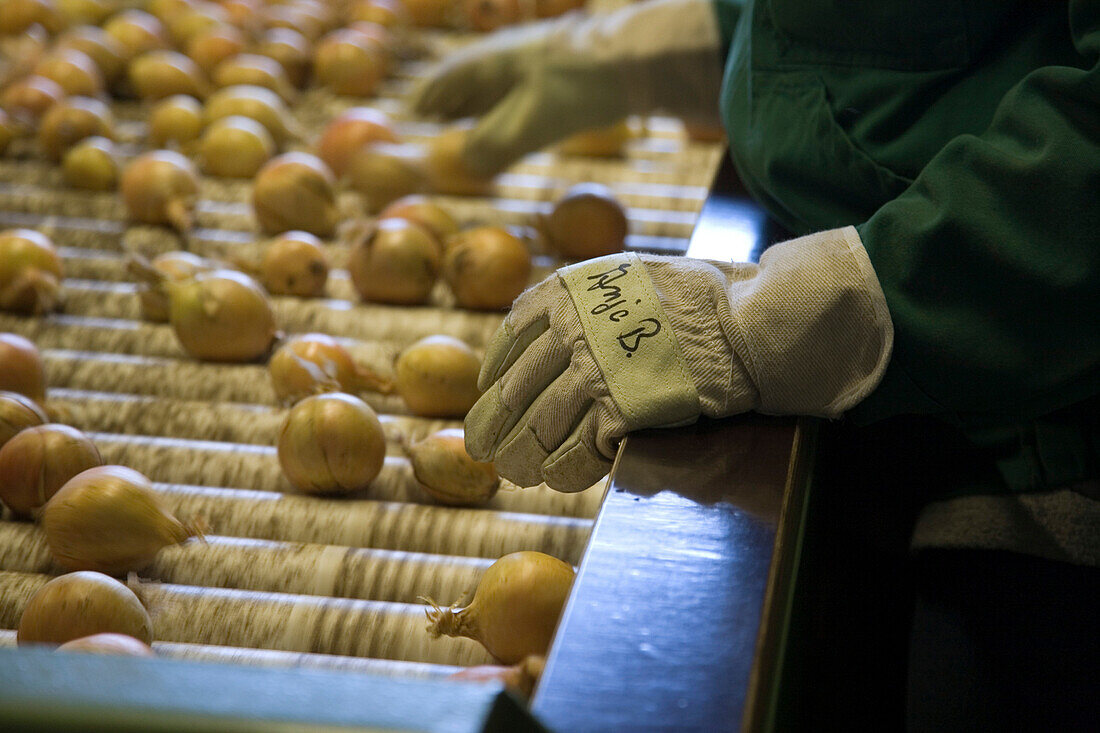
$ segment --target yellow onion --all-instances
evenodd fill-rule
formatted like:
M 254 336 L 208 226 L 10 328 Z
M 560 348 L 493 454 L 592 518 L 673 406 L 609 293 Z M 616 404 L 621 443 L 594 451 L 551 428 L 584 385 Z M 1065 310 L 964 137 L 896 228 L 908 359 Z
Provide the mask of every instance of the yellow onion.
M 627 121 L 623 120 L 610 126 L 578 132 L 565 139 L 556 146 L 557 153 L 568 155 L 600 157 L 617 157 L 623 155 L 624 147 L 634 135 Z
M 147 644 L 129 635 L 109 632 L 103 632 L 68 641 L 57 648 L 59 652 L 95 653 L 100 654 L 149 657 L 155 656 L 153 649 Z
M 239 115 L 251 118 L 263 124 L 277 142 L 282 143 L 300 136 L 289 117 L 287 109 L 281 98 L 269 89 L 250 85 L 239 85 L 218 90 L 207 99 L 204 109 L 204 120 L 207 125 L 224 117 Z
M 292 102 L 297 98 L 297 93 L 281 65 L 273 59 L 257 54 L 241 53 L 220 63 L 213 73 L 213 81 L 216 87 L 221 88 L 244 85 L 250 85 L 266 88 L 276 93 L 286 102 Z
M 323 130 L 316 144 L 317 155 L 325 162 L 337 177 L 342 177 L 353 153 L 370 142 L 397 142 L 397 137 L 393 130 L 389 117 L 384 113 L 369 107 L 353 107 L 343 112 L 330 121 Z
M 428 417 L 463 418 L 480 396 L 477 383 L 481 365 L 480 360 L 469 346 L 454 337 L 443 335 L 435 335 L 421 339 L 401 352 L 395 363 L 395 374 L 397 391 L 413 414 Z
M 148 478 L 132 469 L 114 464 L 87 469 L 78 474 L 63 485 L 43 507 L 40 518 L 52 556 L 59 565 L 69 570 L 93 570 L 113 575 L 138 571 L 150 564 L 162 547 L 182 543 L 200 533 L 196 527 L 184 524 L 163 508 Z M 119 629 L 97 629 L 105 630 L 126 631 Z
M 212 123 L 206 130 L 199 145 L 199 153 L 203 170 L 207 174 L 223 177 L 252 178 L 274 154 L 276 149 L 274 140 L 263 125 L 249 118 L 241 116 L 230 116 Z
M 42 314 L 56 309 L 60 302 L 60 283 L 63 276 L 62 261 L 50 239 L 37 231 L 25 229 L 0 230 L 0 310 L 26 314 Z
M 44 411 L 31 399 L 25 395 L 9 391 L 0 391 L 0 448 L 21 431 L 34 426 L 46 424 L 49 419 Z
M 540 217 L 537 227 L 550 248 L 567 259 L 583 260 L 623 251 L 628 228 L 627 218 L 624 210 L 610 190 L 601 185 L 589 183 L 572 186 L 561 200 L 557 202 L 548 216 Z
M 323 295 L 328 276 L 329 266 L 321 241 L 312 234 L 302 231 L 290 231 L 277 236 L 265 248 L 259 267 L 260 281 L 271 294 L 303 297 L 317 297 Z
M 350 24 L 344 30 L 356 35 L 370 45 L 376 47 L 383 55 L 387 70 L 392 59 L 397 53 L 399 46 L 390 30 L 384 26 L 373 22 L 356 21 Z
M 185 95 L 175 95 L 161 101 L 154 106 L 149 116 L 148 141 L 152 147 L 165 149 L 176 147 L 185 151 L 190 149 L 200 137 L 204 126 L 203 119 L 203 109 L 201 103 L 193 97 Z
M 508 308 L 516 297 L 528 286 L 531 274 L 531 258 L 527 246 L 520 240 L 500 227 L 485 226 L 466 230 L 450 238 L 447 242 L 442 274 L 454 295 L 459 306 L 472 309 L 491 310 Z
M 263 23 L 266 28 L 288 28 L 300 31 L 303 35 L 312 40 L 319 38 L 330 26 L 330 16 L 326 11 L 308 7 L 304 4 L 291 4 L 287 3 L 270 7 L 265 10 Z
M 181 12 L 189 10 L 192 4 L 193 0 L 149 0 L 144 4 L 145 10 L 161 21 L 166 21 L 171 17 Z
M 263 231 L 273 234 L 290 230 L 303 230 L 323 238 L 331 237 L 334 233 L 339 216 L 332 173 L 319 158 L 305 153 L 293 152 L 274 157 L 257 174 L 253 187 L 252 204 L 256 218 Z
M 458 681 L 477 682 L 481 683 L 494 681 L 502 683 L 514 693 L 526 700 L 530 697 L 545 667 L 545 657 L 538 655 L 530 655 L 512 666 L 492 665 L 481 665 L 469 667 L 449 675 L 448 679 Z
M 0 35 L 16 35 L 21 34 L 30 29 L 33 25 L 38 24 L 51 33 L 56 33 L 64 27 L 64 20 L 58 12 L 55 3 L 50 0 L 4 0 L 4 4 L 0 9 Z
M 179 12 L 170 14 L 163 19 L 170 38 L 177 47 L 185 47 L 195 36 L 221 26 L 228 25 L 228 16 L 222 8 L 214 3 L 208 2 L 190 2 L 188 6 Z
M 439 28 L 451 25 L 450 16 L 453 4 L 452 0 L 404 0 L 404 4 L 413 24 L 418 27 L 430 27 Z
M 471 638 L 480 642 L 493 657 L 506 664 L 517 664 L 530 655 L 545 656 L 573 583 L 574 570 L 568 563 L 540 552 L 520 551 L 503 556 L 490 566 L 480 580 L 472 600 L 465 608 L 442 608 L 428 600 L 432 608 L 425 612 L 429 621 L 428 630 L 434 639 L 442 635 Z
M 457 222 L 444 208 L 427 197 L 422 195 L 409 195 L 394 201 L 385 207 L 378 215 L 379 219 L 397 218 L 409 220 L 420 225 L 429 231 L 441 245 L 445 246 L 452 236 L 458 233 L 459 227 Z
M 388 61 L 383 50 L 357 31 L 342 29 L 328 34 L 318 42 L 314 50 L 313 63 L 314 75 L 318 83 L 341 95 L 366 97 L 372 95 L 385 74 Z
M 493 188 L 492 179 L 483 177 L 472 172 L 462 158 L 469 129 L 462 126 L 456 126 L 441 132 L 428 143 L 425 164 L 430 187 L 434 191 L 445 194 L 482 196 L 491 194 Z
M 33 342 L 19 335 L 12 333 L 0 333 L 0 390 L 21 394 L 43 405 L 46 394 L 47 377 L 44 362 L 39 351 Z M 5 234 L 0 232 L 0 242 L 4 239 Z M 0 253 L 4 247 L 0 244 Z
M 91 24 L 71 29 L 58 39 L 56 47 L 74 49 L 84 53 L 91 58 L 106 81 L 111 81 L 119 77 L 125 67 L 125 50 L 118 41 L 101 29 Z
M 47 157 L 55 161 L 60 161 L 68 148 L 87 137 L 94 136 L 114 138 L 113 119 L 107 106 L 97 99 L 76 96 L 65 99 L 52 106 L 44 115 L 39 126 L 37 137 L 39 145 Z
M 104 80 L 92 58 L 87 54 L 72 48 L 64 48 L 53 51 L 40 60 L 34 69 L 33 74 L 54 80 L 68 95 L 93 96 L 99 95 L 104 90 Z
M 209 86 L 200 69 L 190 58 L 176 51 L 156 50 L 141 55 L 129 63 L 128 76 L 132 87 L 137 95 L 146 101 L 155 101 L 177 95 L 186 95 L 202 98 L 209 92 Z
M 190 278 L 199 273 L 221 268 L 223 264 L 183 251 L 173 251 L 159 255 L 146 266 L 135 258 L 129 262 L 131 271 L 139 277 L 138 292 L 143 317 L 149 321 L 165 323 L 169 321 L 170 300 L 164 281 L 180 281 Z M 149 272 L 150 267 L 156 272 Z
M 260 26 L 261 0 L 221 0 L 220 4 L 226 13 L 231 25 L 253 34 Z
M 419 146 L 403 145 L 381 142 L 373 142 L 360 147 L 351 154 L 344 171 L 344 176 L 349 186 L 361 195 L 367 210 L 372 212 L 377 211 L 398 199 L 426 190 L 427 186 L 422 150 Z
M 100 633 L 119 633 L 131 636 L 145 643 L 152 643 L 152 623 L 148 613 L 134 592 L 118 580 L 99 572 L 83 571 L 65 574 L 50 580 L 33 595 L 24 608 L 18 625 L 17 640 L 19 645 L 40 643 L 49 644 L 62 644 L 72 640 Z
M 462 4 L 463 14 L 467 25 L 472 29 L 483 32 L 491 31 L 503 26 L 515 24 L 524 19 L 524 6 L 517 0 L 464 0 Z
M 572 10 L 583 8 L 588 0 L 535 0 L 535 14 L 537 18 L 543 18 L 556 17 Z
M 103 25 L 104 31 L 118 41 L 125 50 L 128 59 L 153 50 L 168 48 L 167 34 L 162 23 L 153 15 L 137 9 L 129 9 L 112 16 Z
M 63 157 L 62 169 L 65 182 L 72 187 L 96 191 L 113 191 L 116 187 L 118 179 L 118 167 L 113 142 L 104 137 L 94 136 L 83 140 L 68 150 Z
M 192 210 L 199 191 L 199 179 L 191 161 L 178 153 L 166 150 L 143 153 L 128 164 L 122 174 L 120 189 L 131 220 L 149 224 L 168 224 L 183 232 L 189 231 L 192 223 Z
M 380 422 L 373 409 L 360 399 L 345 393 L 328 393 L 308 397 L 291 408 L 280 430 L 277 447 L 278 458 L 284 474 L 290 483 L 300 491 L 319 494 L 348 493 L 366 488 L 382 469 L 385 456 L 385 441 Z
M 274 391 L 282 404 L 292 404 L 312 395 L 335 391 L 356 394 L 363 392 L 392 393 L 393 383 L 372 370 L 356 363 L 346 349 L 332 337 L 318 333 L 310 333 L 296 336 L 286 341 L 275 351 L 268 365 Z
M 268 352 L 276 336 L 275 317 L 263 288 L 248 275 L 232 270 L 221 269 L 198 273 L 192 278 L 164 283 L 170 298 L 169 320 L 182 346 L 192 357 L 215 362 L 248 362 L 259 358 Z
M 351 7 L 348 13 L 348 21 L 353 22 L 367 22 L 376 23 L 388 28 L 403 28 L 410 24 L 411 18 L 403 3 L 393 0 L 357 0 Z
M 31 76 L 14 83 L 5 89 L 0 97 L 0 105 L 15 119 L 26 124 L 32 124 L 39 119 L 52 107 L 66 97 L 65 93 L 61 86 L 51 79 L 39 76 Z
M 352 246 L 347 267 L 355 288 L 366 301 L 408 305 L 427 303 L 437 279 L 442 259 L 439 245 L 427 230 L 412 222 L 401 219 L 382 219 Z
M 20 130 L 20 125 L 4 111 L 0 108 L 0 155 L 4 152 L 12 141 L 18 137 Z
M 59 13 L 70 27 L 89 25 L 96 26 L 106 20 L 114 10 L 116 3 L 112 0 L 55 0 L 55 5 Z
M 212 74 L 218 65 L 242 52 L 246 45 L 246 39 L 239 29 L 229 25 L 225 25 L 212 28 L 193 37 L 187 45 L 186 50 L 187 54 L 207 76 Z
M 90 439 L 79 430 L 63 424 L 48 423 L 43 425 L 27 428 L 6 442 L 0 450 L 0 498 L 16 516 L 28 517 L 41 507 L 70 479 L 87 469 L 102 465 L 100 453 Z
M 305 82 L 311 66 L 311 46 L 309 40 L 297 30 L 286 28 L 271 28 L 265 32 L 252 49 L 252 53 L 270 58 L 278 62 L 283 68 L 287 76 L 295 86 L 302 86 Z
M 443 429 L 420 440 L 404 446 L 416 478 L 431 497 L 442 503 L 452 505 L 475 505 L 484 503 L 495 495 L 499 487 L 500 479 L 492 463 L 477 462 L 466 452 L 463 429 Z

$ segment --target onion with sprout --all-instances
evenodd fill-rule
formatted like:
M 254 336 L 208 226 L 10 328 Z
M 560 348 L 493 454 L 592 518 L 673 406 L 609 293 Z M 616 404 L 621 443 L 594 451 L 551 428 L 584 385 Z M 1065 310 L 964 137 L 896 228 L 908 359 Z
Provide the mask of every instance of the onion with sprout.
M 317 155 L 325 162 L 337 177 L 342 177 L 353 153 L 370 142 L 384 142 L 397 143 L 397 138 L 389 118 L 385 113 L 368 107 L 353 107 L 336 116 L 324 128 L 316 144 Z
M 442 258 L 440 246 L 428 231 L 417 224 L 403 219 L 382 219 L 352 246 L 347 265 L 354 286 L 361 296 L 367 301 L 408 305 L 422 304 L 428 301 L 439 273 Z
M 45 365 L 40 352 L 33 342 L 17 334 L 0 332 L 0 391 L 13 392 L 21 394 L 40 404 L 44 404 L 46 395 L 47 379 Z M 3 242 L 4 234 L 0 232 L 0 242 Z M 0 252 L 4 249 L 0 243 Z
M 203 172 L 214 176 L 236 178 L 253 178 L 276 152 L 276 143 L 265 127 L 251 118 L 240 116 L 230 116 L 216 121 L 207 127 L 199 143 L 199 154 Z
M 318 333 L 310 333 L 296 336 L 287 340 L 275 351 L 268 365 L 274 391 L 282 404 L 292 404 L 312 395 L 335 391 L 356 394 L 364 392 L 391 394 L 394 388 L 391 381 L 371 370 L 356 363 L 346 349 L 332 337 Z
M 410 460 L 416 479 L 432 498 L 444 504 L 464 506 L 483 504 L 496 494 L 500 484 L 500 479 L 492 463 L 477 462 L 466 452 L 463 429 L 444 429 L 427 436 L 421 440 L 402 445 Z
M 470 347 L 459 339 L 444 335 L 433 335 L 419 340 L 401 352 L 395 363 L 395 371 L 397 391 L 413 414 L 428 417 L 463 418 L 480 396 L 477 385 L 481 362 Z
M 160 150 L 141 154 L 127 165 L 122 174 L 120 185 L 121 194 L 131 220 L 142 223 L 171 225 L 181 232 L 187 232 L 191 228 L 193 219 L 193 208 L 199 192 L 199 178 L 194 166 L 189 159 L 174 151 Z
M 447 241 L 442 273 L 459 306 L 472 309 L 495 310 L 508 308 L 514 300 L 529 284 L 532 266 L 530 253 L 524 242 L 500 227 L 485 226 L 469 229 L 454 235 Z
M 131 636 L 147 644 L 152 642 L 153 634 L 150 616 L 134 592 L 120 581 L 99 572 L 83 571 L 65 574 L 48 581 L 30 599 L 22 611 L 17 632 L 17 644 L 60 644 L 99 633 L 119 633 Z
M 0 230 L 0 310 L 33 315 L 42 314 L 55 310 L 60 304 L 60 285 L 63 275 L 62 261 L 50 238 L 34 230 L 24 229 Z
M 62 171 L 65 182 L 72 187 L 95 191 L 112 191 L 116 188 L 119 176 L 119 170 L 114 143 L 109 139 L 99 136 L 92 136 L 79 142 L 65 153 L 62 163 Z
M 265 248 L 258 267 L 261 284 L 272 294 L 302 297 L 317 297 L 323 295 L 329 272 L 328 260 L 320 240 L 312 234 L 302 231 L 289 231 L 281 234 L 270 241 Z
M 262 230 L 273 234 L 290 230 L 303 230 L 326 239 L 334 234 L 339 217 L 336 201 L 335 182 L 331 172 L 318 157 L 304 153 L 292 152 L 275 157 L 260 170 L 255 179 L 252 196 L 253 211 Z
M 77 96 L 66 98 L 51 107 L 42 118 L 37 133 L 38 144 L 46 156 L 55 162 L 61 160 L 65 152 L 73 145 L 87 137 L 94 136 L 114 138 L 113 118 L 107 106 L 97 99 Z
M 28 397 L 20 393 L 7 391 L 0 391 L 0 448 L 20 432 L 31 427 L 46 424 L 49 419 L 41 407 Z
M 554 206 L 550 214 L 540 217 L 536 225 L 549 248 L 568 259 L 583 260 L 623 251 L 628 230 L 628 222 L 624 209 L 609 189 L 601 185 L 589 183 L 572 186 Z
M 30 517 L 39 509 L 70 479 L 87 469 L 102 465 L 102 458 L 94 443 L 81 431 L 63 424 L 49 423 L 27 428 L 6 442 L 0 450 L 0 498 L 16 516 Z

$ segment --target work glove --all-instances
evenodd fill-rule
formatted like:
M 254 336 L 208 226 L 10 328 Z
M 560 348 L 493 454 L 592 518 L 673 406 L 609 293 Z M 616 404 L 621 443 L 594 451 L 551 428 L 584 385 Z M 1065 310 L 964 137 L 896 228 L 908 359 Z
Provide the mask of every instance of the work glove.
M 751 411 L 835 418 L 860 401 L 876 387 L 889 359 L 894 335 L 883 293 L 855 228 L 848 227 L 795 239 L 766 249 L 758 265 L 622 253 L 567 266 L 519 296 L 488 346 L 478 385 L 484 393 L 465 418 L 467 452 L 478 461 L 493 461 L 500 474 L 525 487 L 543 482 L 560 491 L 582 491 L 607 474 L 622 436 L 636 429 L 687 424 L 701 416 L 720 417 Z
M 661 111 L 699 122 L 719 124 L 718 102 L 722 73 L 717 22 L 709 0 L 650 0 L 607 14 L 591 16 L 576 12 L 552 20 L 504 29 L 466 47 L 444 60 L 415 90 L 408 104 L 417 115 L 450 118 L 483 117 L 470 133 L 464 153 L 464 163 L 476 174 L 488 176 L 501 170 L 524 155 L 582 130 L 608 126 L 630 115 Z

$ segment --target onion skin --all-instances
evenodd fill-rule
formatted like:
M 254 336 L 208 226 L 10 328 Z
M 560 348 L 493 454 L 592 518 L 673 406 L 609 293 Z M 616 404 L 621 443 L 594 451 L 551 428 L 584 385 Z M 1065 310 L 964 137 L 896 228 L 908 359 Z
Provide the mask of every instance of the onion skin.
M 29 340 L 14 333 L 0 333 L 0 391 L 13 392 L 23 395 L 40 404 L 44 404 L 46 395 L 47 377 L 44 363 L 38 348 Z M 0 242 L 4 235 L 0 234 Z M 0 246 L 0 254 L 4 248 Z
M 0 391 L 0 449 L 18 433 L 28 428 L 45 424 L 50 420 L 41 407 L 28 397 L 19 393 L 6 391 Z
M 67 184 L 75 188 L 96 191 L 111 191 L 116 188 L 119 174 L 112 141 L 100 136 L 94 136 L 82 140 L 66 152 L 62 162 L 63 176 Z
M 199 140 L 203 129 L 203 107 L 196 98 L 186 95 L 175 95 L 162 100 L 154 106 L 149 118 L 148 143 L 155 148 L 177 148 L 186 152 Z
M 380 221 L 367 235 L 354 245 L 348 259 L 348 269 L 356 290 L 367 301 L 406 305 L 424 304 L 428 301 L 440 270 L 441 252 L 438 244 L 427 230 L 412 222 L 401 219 L 388 219 Z
M 624 210 L 609 189 L 597 184 L 581 184 L 570 188 L 562 199 L 557 202 L 549 215 L 541 218 L 537 226 L 549 247 L 566 259 L 583 260 L 623 251 L 628 230 L 628 221 Z
M 311 494 L 345 494 L 366 488 L 382 469 L 385 456 L 385 441 L 380 422 L 372 408 L 357 398 L 344 393 L 329 393 L 306 398 L 292 407 L 281 429 L 277 446 L 278 457 L 285 476 L 296 489 Z
M 444 429 L 404 447 L 409 457 L 415 477 L 431 497 L 441 503 L 458 506 L 471 506 L 485 503 L 495 495 L 500 485 L 500 479 L 492 463 L 476 462 L 465 450 L 463 429 Z
M 107 106 L 97 99 L 76 96 L 65 99 L 52 106 L 42 118 L 37 135 L 38 143 L 47 157 L 56 162 L 61 160 L 65 151 L 70 147 L 86 137 L 97 136 L 113 138 L 113 118 Z
M 333 391 L 355 394 L 366 391 L 388 394 L 393 393 L 393 383 L 369 369 L 356 364 L 346 349 L 330 336 L 318 333 L 297 335 L 286 341 L 275 351 L 268 366 L 276 396 L 284 404 L 292 404 L 312 395 Z
M 62 261 L 49 238 L 37 231 L 25 229 L 13 229 L 0 232 L 0 310 L 29 315 L 40 315 L 56 309 L 60 302 L 60 283 L 63 276 Z
M 448 240 L 443 266 L 443 276 L 455 296 L 457 304 L 465 309 L 496 310 L 508 308 L 519 294 L 528 287 L 532 269 L 530 253 L 523 242 L 500 227 L 477 227 L 459 233 Z
M 70 570 L 92 570 L 112 575 L 138 571 L 150 564 L 161 549 L 169 545 L 182 543 L 199 533 L 197 528 L 182 523 L 163 508 L 148 479 L 140 473 L 122 466 L 108 465 L 85 470 L 66 482 L 43 507 L 40 518 L 52 556 L 59 565 Z
M 147 644 L 151 643 L 153 638 L 152 623 L 148 613 L 132 590 L 117 580 L 99 572 L 84 571 L 65 574 L 50 580 L 32 596 L 22 612 L 17 633 L 17 642 L 20 646 L 39 643 L 57 645 L 95 634 L 108 632 L 126 634 Z
M 517 664 L 530 655 L 546 656 L 575 575 L 571 565 L 541 552 L 521 551 L 503 556 L 486 570 L 468 607 L 443 609 L 429 600 L 432 609 L 425 612 L 429 621 L 428 630 L 434 639 L 442 635 L 467 637 L 479 641 L 493 657 L 506 664 Z
M 18 517 L 30 517 L 50 499 L 65 482 L 84 470 L 102 465 L 103 461 L 97 447 L 83 433 L 69 426 L 55 423 L 49 423 L 23 430 L 0 448 L 0 498 Z
M 416 415 L 427 417 L 463 418 L 480 396 L 477 384 L 481 363 L 471 348 L 463 342 L 450 336 L 436 335 L 421 339 L 403 351 L 395 362 L 396 387 L 409 409 Z
M 91 653 L 126 656 L 154 657 L 155 653 L 149 645 L 129 635 L 107 632 L 83 637 L 69 641 L 59 646 L 56 651 L 63 652 Z
M 165 50 L 156 50 L 144 54 L 131 61 L 128 71 L 128 77 L 131 85 L 138 96 L 147 101 L 156 101 L 177 95 L 187 95 L 203 99 L 209 92 L 209 85 L 204 77 L 202 70 L 188 57 L 178 52 Z
M 319 158 L 308 154 L 293 152 L 274 157 L 257 175 L 252 196 L 253 209 L 262 230 L 271 234 L 292 230 L 302 230 L 326 239 L 334 234 L 339 217 L 332 173 Z
M 188 231 L 192 224 L 192 209 L 199 190 L 199 178 L 194 166 L 189 159 L 173 151 L 161 150 L 144 153 L 133 160 L 123 171 L 120 186 L 123 200 L 132 220 L 141 223 L 170 225 L 182 232 Z
M 530 655 L 513 666 L 481 665 L 467 668 L 450 675 L 448 679 L 457 681 L 482 682 L 498 681 L 502 683 L 524 699 L 529 699 L 545 667 L 545 657 L 537 655 Z
M 241 116 L 229 116 L 211 124 L 204 133 L 199 145 L 199 152 L 202 162 L 203 172 L 213 176 L 235 178 L 252 178 L 275 153 L 276 147 L 274 140 L 263 125 L 249 118 Z
M 329 272 L 328 261 L 320 240 L 313 235 L 303 231 L 290 231 L 279 235 L 268 244 L 261 259 L 259 270 L 261 283 L 272 294 L 302 297 L 318 297 L 323 295 Z
M 198 256 L 188 252 L 174 251 L 157 256 L 149 265 L 160 274 L 150 279 L 144 270 L 137 268 L 138 275 L 145 281 L 139 283 L 138 291 L 143 317 L 150 322 L 169 323 L 170 299 L 162 280 L 181 281 L 192 277 L 199 273 L 219 269 L 221 264 Z
M 166 283 L 170 298 L 170 322 L 183 348 L 192 356 L 203 360 L 219 362 L 249 362 L 260 358 L 268 352 L 276 336 L 275 318 L 263 288 L 247 275 L 233 270 L 214 270 L 200 273 L 187 280 Z
M 458 233 L 459 229 L 458 223 L 446 210 L 423 195 L 408 195 L 392 202 L 383 209 L 378 215 L 379 219 L 399 218 L 414 222 L 429 230 L 440 244 L 445 247 L 450 237 Z
M 388 116 L 377 110 L 367 107 L 354 107 L 340 114 L 326 125 L 316 145 L 317 154 L 329 167 L 338 178 L 343 176 L 351 156 L 358 149 L 371 142 L 387 142 L 396 143 L 397 139 Z
M 314 74 L 317 82 L 339 95 L 367 97 L 372 95 L 385 74 L 388 60 L 380 47 L 368 41 L 361 33 L 346 29 L 333 32 L 320 40 L 314 50 Z

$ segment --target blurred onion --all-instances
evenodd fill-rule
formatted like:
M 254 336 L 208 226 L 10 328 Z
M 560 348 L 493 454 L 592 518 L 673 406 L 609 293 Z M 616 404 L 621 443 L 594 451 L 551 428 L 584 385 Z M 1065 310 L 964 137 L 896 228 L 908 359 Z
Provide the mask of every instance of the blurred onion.
M 207 125 L 222 118 L 234 115 L 240 115 L 254 119 L 264 125 L 275 140 L 280 144 L 300 136 L 296 129 L 287 109 L 281 98 L 269 89 L 252 85 L 239 85 L 217 90 L 207 99 L 204 109 L 204 120 Z
M 532 269 L 530 252 L 523 242 L 502 228 L 489 226 L 473 228 L 463 231 L 448 240 L 442 272 L 460 307 L 485 310 L 507 309 L 522 291 L 528 287 Z
M 62 262 L 51 240 L 39 232 L 27 229 L 11 229 L 0 232 L 0 310 L 32 315 L 40 315 L 56 309 L 60 301 L 60 283 L 63 276 Z
M 48 416 L 34 400 L 20 393 L 7 391 L 0 391 L 0 448 L 18 433 L 30 427 L 46 424 L 49 420 Z
M 302 231 L 288 231 L 279 235 L 269 242 L 264 251 L 259 268 L 261 282 L 271 294 L 303 297 L 317 297 L 323 295 L 328 276 L 329 266 L 321 241 L 312 234 Z
M 199 146 L 203 172 L 215 176 L 251 179 L 276 152 L 275 142 L 264 126 L 248 117 L 230 115 L 211 124 L 204 133 Z
M 417 146 L 378 142 L 365 144 L 351 154 L 345 170 L 345 177 L 349 186 L 362 196 L 366 209 L 371 212 L 376 212 L 397 199 L 427 190 L 427 182 L 422 149 Z
M 66 97 L 65 93 L 61 86 L 51 79 L 39 76 L 30 76 L 14 83 L 5 89 L 0 97 L 0 105 L 15 119 L 25 124 L 32 124 L 38 120 L 52 107 Z
M 104 31 L 118 41 L 125 50 L 128 59 L 153 50 L 168 48 L 167 34 L 162 23 L 153 15 L 137 9 L 129 9 L 112 16 L 103 25 Z
M 192 225 L 193 209 L 199 190 L 199 179 L 194 167 L 189 159 L 173 151 L 161 150 L 141 154 L 128 164 L 122 174 L 120 190 L 131 220 L 142 223 L 170 225 L 182 232 L 188 231 Z
M 114 143 L 106 138 L 94 135 L 79 142 L 65 153 L 62 164 L 62 171 L 65 182 L 72 187 L 96 191 L 112 191 L 116 188 L 119 169 L 115 154 Z
M 109 109 L 103 102 L 93 98 L 76 96 L 67 98 L 52 106 L 42 118 L 37 137 L 39 145 L 46 156 L 53 161 L 60 161 L 68 148 L 87 137 L 94 136 L 102 136 L 110 139 L 114 137 L 113 119 Z
M 0 332 L 0 390 L 22 394 L 40 404 L 44 404 L 46 393 L 47 377 L 44 363 L 39 351 L 33 342 L 17 334 Z M 0 252 L 5 251 L 2 244 L 6 233 L 0 233 Z
M 355 288 L 364 299 L 374 302 L 408 305 L 427 303 L 441 267 L 441 247 L 429 232 L 417 224 L 403 219 L 386 219 L 380 221 L 359 241 L 353 245 L 347 266 Z
M 256 176 L 252 198 L 253 208 L 258 222 L 264 231 L 272 234 L 290 230 L 303 230 L 324 238 L 332 236 L 339 218 L 332 174 L 320 159 L 308 154 L 294 152 L 277 156 L 267 163 Z
M 186 48 L 187 54 L 207 76 L 212 74 L 219 64 L 243 51 L 246 45 L 246 38 L 238 29 L 232 26 L 226 25 L 213 28 L 195 36 L 191 39 Z
M 148 613 L 132 590 L 117 580 L 99 572 L 84 571 L 65 574 L 50 580 L 31 597 L 22 611 L 17 633 L 17 643 L 21 645 L 38 643 L 59 644 L 98 633 L 109 632 L 126 634 L 146 643 L 152 642 L 152 623 Z
M 0 450 L 0 498 L 16 516 L 29 517 L 40 508 L 70 479 L 84 470 L 102 465 L 103 461 L 95 445 L 83 432 L 66 425 L 50 423 L 27 428 L 6 442 Z
M 185 280 L 165 282 L 170 301 L 169 318 L 177 337 L 187 353 L 199 359 L 218 362 L 248 362 L 259 358 L 268 352 L 276 336 L 275 317 L 263 288 L 253 278 L 234 270 L 220 269 L 199 273 Z
M 36 64 L 32 74 L 54 80 L 67 94 L 93 97 L 104 92 L 104 79 L 96 63 L 88 54 L 73 48 L 60 48 L 49 53 Z
M 329 167 L 338 178 L 342 177 L 352 154 L 367 143 L 379 141 L 397 143 L 397 136 L 393 130 L 391 121 L 385 113 L 369 107 L 352 107 L 333 118 L 324 128 L 316 144 L 317 154 Z
M 349 30 L 338 30 L 327 35 L 318 42 L 314 50 L 314 74 L 317 81 L 337 94 L 342 95 L 367 97 L 372 95 L 386 72 L 388 60 L 382 50 L 359 33 Z
M 200 137 L 203 129 L 203 107 L 196 98 L 186 95 L 176 95 L 160 101 L 153 107 L 149 116 L 148 135 L 148 142 L 151 147 L 168 149 L 177 148 L 188 153 Z
M 177 95 L 185 95 L 201 98 L 207 95 L 210 88 L 200 68 L 189 57 L 175 51 L 157 50 L 143 54 L 131 61 L 128 70 L 128 78 L 136 94 L 144 100 L 155 101 Z

